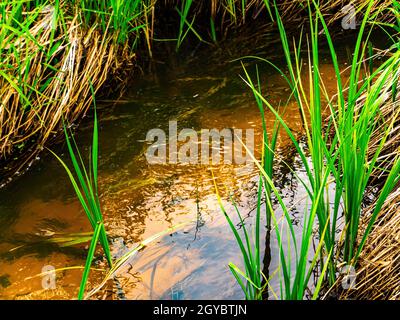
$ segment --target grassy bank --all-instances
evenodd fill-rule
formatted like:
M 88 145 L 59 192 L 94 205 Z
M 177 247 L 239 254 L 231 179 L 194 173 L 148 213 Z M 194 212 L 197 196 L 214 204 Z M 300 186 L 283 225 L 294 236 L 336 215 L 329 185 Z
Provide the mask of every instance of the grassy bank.
M 91 82 L 96 93 L 111 75 L 118 76 L 118 70 L 131 64 L 138 39 L 139 31 L 143 26 L 143 20 L 148 10 L 145 2 L 139 1 L 131 2 L 129 7 L 122 1 L 112 1 L 110 5 L 96 1 L 50 1 L 36 0 L 10 1 L 0 3 L 1 28 L 0 41 L 0 55 L 2 61 L 0 71 L 0 97 L 1 101 L 0 116 L 0 146 L 1 162 L 10 168 L 2 171 L 2 176 L 23 170 L 42 148 L 62 133 L 60 124 L 63 116 L 70 124 L 80 120 L 87 110 L 91 102 L 90 85 Z
M 254 93 L 258 104 L 262 103 L 279 121 L 283 129 L 291 139 L 301 159 L 307 175 L 306 179 L 297 178 L 307 190 L 309 204 L 304 213 L 303 231 L 300 242 L 296 237 L 292 219 L 279 191 L 275 188 L 271 170 L 266 170 L 264 162 L 272 158 L 268 153 L 274 150 L 269 139 L 264 138 L 266 153 L 261 163 L 254 159 L 264 180 L 260 182 L 259 199 L 265 191 L 266 211 L 267 220 L 273 218 L 272 230 L 276 231 L 276 237 L 280 251 L 280 293 L 274 295 L 281 299 L 303 299 L 312 285 L 310 277 L 314 269 L 319 269 L 319 274 L 315 280 L 312 298 L 321 298 L 321 287 L 330 288 L 325 295 L 337 291 L 342 296 L 371 297 L 378 296 L 395 298 L 398 294 L 396 275 L 398 268 L 393 260 L 395 250 L 387 247 L 382 253 L 387 265 L 396 270 L 390 272 L 389 279 L 383 281 L 385 269 L 377 270 L 360 269 L 360 256 L 365 254 L 367 242 L 374 243 L 383 235 L 378 224 L 388 225 L 382 221 L 388 220 L 396 224 L 395 213 L 399 209 L 396 203 L 400 174 L 400 163 L 398 129 L 400 111 L 398 105 L 398 75 L 399 54 L 396 36 L 392 37 L 393 46 L 383 53 L 374 56 L 368 43 L 374 26 L 383 25 L 378 16 L 385 12 L 373 13 L 374 1 L 369 2 L 360 25 L 349 71 L 351 76 L 347 82 L 342 81 L 341 71 L 327 21 L 316 3 L 310 1 L 308 5 L 310 25 L 306 36 L 291 41 L 286 31 L 284 22 L 278 10 L 275 12 L 288 72 L 275 67 L 287 81 L 302 116 L 306 139 L 306 152 L 276 108 L 259 92 L 260 85 L 250 77 L 245 69 L 245 81 Z M 242 252 L 245 270 L 231 269 L 246 295 L 252 299 L 259 299 L 263 295 L 253 293 L 265 290 L 260 284 L 265 277 L 259 267 L 259 232 L 257 222 L 254 230 L 243 230 L 243 240 L 227 217 Z M 325 90 L 324 77 L 320 72 L 320 41 L 322 37 L 326 38 L 335 72 L 338 93 L 332 97 Z M 355 268 L 357 272 L 359 287 L 353 286 L 350 291 L 341 285 Z M 302 41 L 306 42 L 308 57 L 303 61 L 301 54 Z M 392 228 L 389 236 L 384 237 L 386 245 L 399 231 Z M 383 24 L 390 29 L 389 34 L 396 33 L 397 25 L 390 23 Z M 368 285 L 374 280 L 379 283 L 379 290 L 369 290 Z M 397 2 L 388 10 L 398 16 L 399 10 Z M 316 236 L 319 240 L 318 248 L 311 250 L 311 243 Z M 273 207 L 270 190 L 274 191 L 273 195 L 280 205 Z M 373 198 L 373 205 L 365 209 L 367 198 Z M 248 234 L 255 234 L 254 248 L 250 242 Z M 373 66 L 383 56 L 383 63 L 375 70 Z M 336 188 L 333 196 L 328 187 L 332 182 Z M 257 207 L 257 221 L 262 206 L 259 200 Z M 344 227 L 338 228 L 342 215 L 344 219 Z M 326 120 L 323 115 L 327 109 L 331 114 Z M 314 225 L 318 225 L 318 236 L 312 230 Z M 282 218 L 275 215 L 275 210 L 283 212 Z M 370 252 L 368 259 L 377 259 Z M 259 59 L 263 62 L 273 65 L 271 61 Z M 303 65 L 308 66 L 304 72 Z

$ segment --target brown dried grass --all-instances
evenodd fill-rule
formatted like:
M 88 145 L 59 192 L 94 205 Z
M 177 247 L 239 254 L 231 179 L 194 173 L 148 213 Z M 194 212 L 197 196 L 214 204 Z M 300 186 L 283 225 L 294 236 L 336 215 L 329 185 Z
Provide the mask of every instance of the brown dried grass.
M 363 250 L 359 258 L 359 263 L 356 274 L 356 282 L 354 288 L 349 290 L 341 291 L 340 299 L 366 299 L 370 300 L 381 299 L 400 299 L 400 185 L 398 185 L 387 199 L 368 238 Z M 386 144 L 382 153 L 381 166 L 384 169 L 390 168 L 396 155 L 400 155 L 400 117 L 398 113 L 400 102 L 397 98 L 396 101 L 385 104 L 382 108 L 382 118 L 393 120 L 393 116 L 397 116 L 396 123 Z M 375 203 L 373 201 L 364 211 L 364 216 L 360 226 L 361 231 L 360 236 L 363 234 L 362 230 L 366 228 L 369 222 L 370 217 L 375 207 Z M 385 170 L 377 170 L 375 180 L 371 183 L 371 187 L 376 188 L 380 188 L 384 175 Z M 376 137 L 371 143 L 371 150 L 374 150 L 381 140 L 380 131 L 378 127 Z M 386 122 L 382 121 L 382 126 Z
M 29 37 L 23 35 L 11 39 L 15 50 L 20 54 L 10 54 L 6 51 L 2 57 L 3 63 L 16 67 L 6 69 L 7 77 L 0 77 L 0 158 L 3 163 L 18 157 L 18 161 L 13 161 L 16 166 L 8 165 L 8 171 L 3 168 L 2 174 L 13 173 L 24 169 L 27 165 L 48 142 L 59 135 L 62 116 L 70 124 L 82 118 L 92 101 L 90 82 L 96 92 L 103 85 L 109 74 L 118 69 L 119 63 L 117 58 L 121 53 L 109 34 L 101 34 L 94 26 L 88 30 L 82 27 L 78 20 L 77 12 L 63 24 L 58 24 L 54 40 L 49 26 L 51 17 L 45 14 L 39 15 L 29 31 Z M 57 42 L 61 43 L 51 57 L 46 57 L 47 53 Z M 21 79 L 22 74 L 26 74 L 25 78 Z

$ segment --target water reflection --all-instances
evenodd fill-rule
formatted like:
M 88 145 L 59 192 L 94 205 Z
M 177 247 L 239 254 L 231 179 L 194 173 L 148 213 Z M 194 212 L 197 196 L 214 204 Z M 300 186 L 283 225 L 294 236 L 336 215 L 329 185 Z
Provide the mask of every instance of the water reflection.
M 243 166 L 222 164 L 210 167 L 203 165 L 148 165 L 145 156 L 146 145 L 144 141 L 147 132 L 156 127 L 167 131 L 169 121 L 175 119 L 181 128 L 206 129 L 239 128 L 254 128 L 256 147 L 261 143 L 261 119 L 251 93 L 237 74 L 241 68 L 239 62 L 235 68 L 222 67 L 214 69 L 190 66 L 175 74 L 165 73 L 158 77 L 157 81 L 145 79 L 134 83 L 122 102 L 110 105 L 104 104 L 100 118 L 100 189 L 107 230 L 114 243 L 113 250 L 133 247 L 139 242 L 181 222 L 194 221 L 188 226 L 158 240 L 145 248 L 118 273 L 116 278 L 93 298 L 162 299 L 240 299 L 244 296 L 227 268 L 229 262 L 242 266 L 237 244 L 217 204 L 211 171 L 212 169 L 228 212 L 234 213 L 228 195 L 233 195 L 249 227 L 253 222 L 258 179 L 258 174 L 254 167 L 249 171 Z M 81 275 L 81 269 L 64 270 L 57 273 L 57 286 L 55 290 L 43 290 L 40 277 L 36 277 L 46 265 L 62 268 L 84 265 L 86 244 L 69 247 L 63 247 L 45 240 L 65 234 L 90 231 L 90 226 L 73 193 L 64 171 L 51 155 L 46 156 L 26 175 L 2 191 L 0 195 L 0 298 L 47 299 L 51 298 L 68 299 L 76 297 Z M 306 194 L 285 164 L 289 164 L 301 176 L 302 168 L 286 135 L 282 134 L 279 140 L 279 151 L 275 177 L 277 185 L 282 192 L 294 221 L 301 225 L 301 216 L 306 204 L 298 201 Z M 301 133 L 301 119 L 296 104 L 281 102 L 287 100 L 289 93 L 282 77 L 269 70 L 261 70 L 266 84 L 264 91 L 275 105 L 282 104 L 283 116 L 294 132 Z M 263 228 L 265 275 L 272 275 L 279 265 L 275 237 Z M 81 125 L 76 138 L 87 155 L 90 146 L 92 129 L 90 120 Z M 105 265 L 100 252 L 94 266 L 99 270 L 92 272 L 89 287 L 93 287 L 103 279 Z M 267 112 L 267 124 L 271 128 L 275 119 Z M 321 72 L 330 72 L 330 65 L 321 65 Z M 66 148 L 57 151 L 67 159 Z M 278 282 L 274 282 L 275 290 L 279 290 Z M 122 288 L 117 296 L 117 286 Z

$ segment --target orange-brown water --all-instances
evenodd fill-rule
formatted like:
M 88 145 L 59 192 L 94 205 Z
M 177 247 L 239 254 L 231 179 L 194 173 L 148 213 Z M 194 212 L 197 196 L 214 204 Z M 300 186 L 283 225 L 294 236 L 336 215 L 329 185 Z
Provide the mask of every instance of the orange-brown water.
M 210 166 L 173 164 L 149 165 L 144 155 L 147 145 L 144 141 L 148 130 L 155 128 L 167 129 L 169 120 L 178 120 L 178 130 L 185 128 L 201 129 L 254 128 L 256 133 L 256 146 L 260 146 L 262 134 L 260 114 L 250 90 L 238 75 L 243 73 L 239 62 L 216 68 L 210 67 L 210 63 L 197 62 L 196 66 L 184 63 L 175 71 L 168 70 L 133 83 L 122 101 L 111 105 L 100 102 L 100 153 L 99 180 L 102 206 L 107 230 L 113 242 L 112 250 L 121 252 L 162 231 L 183 222 L 188 224 L 172 233 L 157 239 L 138 253 L 115 275 L 123 292 L 119 297 L 130 299 L 240 299 L 244 296 L 227 267 L 229 261 L 242 266 L 240 253 L 231 231 L 218 205 Z M 45 155 L 24 177 L 0 191 L 0 299 L 72 299 L 77 296 L 82 270 L 74 268 L 57 272 L 55 289 L 43 288 L 42 268 L 49 265 L 57 268 L 84 266 L 87 249 L 85 244 L 64 247 L 48 241 L 66 234 L 90 231 L 90 226 L 74 194 L 66 174 L 58 162 L 50 155 Z M 228 212 L 233 215 L 234 211 L 227 196 L 232 192 L 247 223 L 251 227 L 256 200 L 258 173 L 255 167 L 249 170 L 240 165 L 223 164 L 211 166 Z M 301 224 L 304 191 L 283 163 L 282 159 L 301 175 L 302 168 L 290 145 L 289 139 L 284 134 L 280 136 L 275 174 L 278 186 L 290 207 L 294 222 Z M 282 77 L 271 70 L 260 68 L 264 92 L 274 106 L 282 105 L 285 119 L 293 131 L 300 133 L 302 129 L 301 120 L 297 105 L 291 101 L 287 103 L 289 91 Z M 91 140 L 91 122 L 88 118 L 77 131 L 76 138 L 84 153 L 88 153 Z M 104 278 L 106 265 L 99 250 L 88 288 L 94 288 Z M 324 62 L 320 69 L 329 92 L 335 92 L 336 88 L 332 67 Z M 117 298 L 116 281 L 111 281 L 92 298 Z M 268 268 L 271 275 L 278 267 L 276 243 L 272 235 L 269 251 L 272 258 Z M 271 113 L 266 112 L 268 127 L 272 127 L 274 119 Z M 56 151 L 68 160 L 66 148 Z

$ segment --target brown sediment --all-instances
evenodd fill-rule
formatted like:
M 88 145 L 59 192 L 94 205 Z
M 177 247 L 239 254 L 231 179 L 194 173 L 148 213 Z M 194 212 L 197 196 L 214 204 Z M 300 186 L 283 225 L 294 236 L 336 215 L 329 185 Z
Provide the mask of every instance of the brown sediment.
M 73 259 L 70 255 L 55 253 L 44 258 L 39 258 L 33 255 L 27 255 L 16 260 L 6 261 L 0 261 L 0 269 L 2 272 L 2 277 L 8 281 L 4 288 L 0 286 L 0 299 L 31 300 L 46 299 L 50 300 L 55 299 L 69 299 L 77 295 L 79 285 L 81 280 L 82 272 L 82 268 L 76 268 L 80 263 L 80 259 Z M 46 275 L 42 276 L 46 266 L 56 269 L 54 281 L 55 287 L 47 288 L 43 285 Z M 100 275 L 103 273 L 95 268 L 94 274 Z M 3 295 L 5 288 L 8 294 Z

